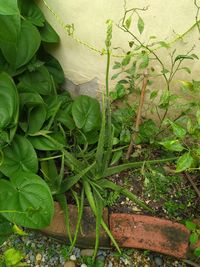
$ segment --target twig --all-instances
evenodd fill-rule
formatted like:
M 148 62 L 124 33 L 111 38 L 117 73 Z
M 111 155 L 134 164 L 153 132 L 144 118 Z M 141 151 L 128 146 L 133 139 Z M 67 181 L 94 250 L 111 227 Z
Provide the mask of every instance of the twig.
M 195 18 L 197 27 L 200 34 L 200 24 L 198 19 L 199 19 L 200 6 L 198 5 L 197 0 L 194 0 L 194 5 L 196 6 L 197 10 Z
M 139 130 L 139 128 L 141 121 L 142 111 L 144 103 L 145 93 L 147 85 L 148 80 L 148 76 L 147 69 L 144 73 L 144 76 L 142 88 L 141 92 L 140 101 L 137 113 L 135 128 L 135 130 L 131 137 L 131 141 L 128 148 L 126 155 L 126 159 L 128 160 L 129 159 L 132 152 L 135 139 L 137 134 Z
M 200 198 L 200 192 L 196 185 L 193 181 L 188 173 L 185 173 L 186 176 L 189 181 L 193 187 L 199 198 Z
M 183 260 L 183 262 L 189 265 L 196 267 L 200 267 L 200 265 L 196 263 L 189 260 Z

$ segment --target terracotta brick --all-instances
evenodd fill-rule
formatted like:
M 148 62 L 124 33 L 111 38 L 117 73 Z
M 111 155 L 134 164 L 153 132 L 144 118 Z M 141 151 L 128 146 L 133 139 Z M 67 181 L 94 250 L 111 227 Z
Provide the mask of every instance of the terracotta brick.
M 81 230 L 78 235 L 77 241 L 77 245 L 81 247 L 93 247 L 95 243 L 95 218 L 90 208 L 88 207 L 84 207 L 83 216 L 81 226 Z M 55 203 L 55 213 L 51 225 L 46 228 L 42 230 L 42 232 L 48 235 L 55 237 L 55 238 L 69 242 L 69 240 L 68 236 L 66 232 L 66 229 L 63 212 L 58 203 Z M 68 205 L 71 231 L 72 237 L 74 234 L 77 221 L 78 214 L 77 213 L 77 207 L 73 205 Z M 107 235 L 104 231 L 105 230 L 101 229 L 100 236 L 100 246 L 105 247 L 109 247 L 110 243 L 109 239 Z M 104 216 L 104 220 L 108 225 L 108 210 L 104 208 L 103 218 Z
M 110 228 L 113 235 L 116 240 L 121 247 L 130 247 L 134 248 L 145 249 L 154 251 L 173 256 L 179 258 L 185 258 L 188 250 L 189 231 L 181 224 L 162 219 L 156 218 L 149 216 L 140 215 L 120 214 L 110 214 Z

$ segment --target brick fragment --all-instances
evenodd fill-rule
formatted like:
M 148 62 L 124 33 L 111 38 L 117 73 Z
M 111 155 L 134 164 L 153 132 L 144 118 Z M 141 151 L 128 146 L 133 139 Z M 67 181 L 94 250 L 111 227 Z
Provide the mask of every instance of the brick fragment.
M 88 207 L 84 207 L 83 214 L 83 216 L 81 225 L 81 229 L 79 232 L 77 240 L 77 245 L 81 247 L 93 248 L 95 243 L 95 222 L 96 220 L 90 208 Z M 69 242 L 69 237 L 67 234 L 66 228 L 63 211 L 61 209 L 59 204 L 55 202 L 55 211 L 53 219 L 51 225 L 46 228 L 42 230 L 42 232 L 55 238 Z M 71 232 L 72 237 L 73 237 L 75 232 L 77 221 L 78 216 L 77 207 L 74 205 L 68 205 L 69 211 L 70 224 Z M 105 247 L 109 247 L 110 243 L 109 238 L 103 229 L 101 227 L 100 232 L 100 246 Z M 105 223 L 108 224 L 108 210 L 104 208 L 103 216 Z
M 165 254 L 179 258 L 185 258 L 187 255 L 189 235 L 189 232 L 184 225 L 167 220 L 143 215 L 121 214 L 110 214 L 110 228 L 113 235 L 115 239 L 121 247 L 127 247 L 143 249 L 150 250 Z

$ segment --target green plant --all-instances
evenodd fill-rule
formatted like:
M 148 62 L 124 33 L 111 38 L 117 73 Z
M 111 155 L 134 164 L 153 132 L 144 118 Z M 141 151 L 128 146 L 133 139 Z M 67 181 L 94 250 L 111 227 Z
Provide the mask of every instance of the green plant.
M 70 252 L 75 244 L 81 221 L 85 196 L 96 217 L 96 241 L 93 262 L 96 255 L 99 243 L 99 230 L 100 224 L 108 234 L 116 248 L 120 251 L 118 246 L 102 218 L 103 209 L 106 204 L 106 200 L 103 196 L 105 190 L 118 192 L 125 195 L 131 200 L 146 209 L 150 210 L 138 197 L 121 187 L 106 179 L 108 176 L 130 168 L 141 167 L 144 161 L 126 163 L 116 166 L 110 166 L 111 161 L 114 136 L 114 128 L 112 124 L 111 108 L 109 94 L 109 76 L 112 30 L 112 22 L 108 20 L 107 27 L 106 49 L 107 53 L 106 82 L 106 95 L 102 97 L 102 112 L 97 100 L 87 96 L 80 96 L 73 100 L 68 93 L 59 89 L 64 79 L 63 71 L 57 60 L 47 53 L 44 48 L 44 44 L 59 42 L 59 37 L 45 19 L 41 11 L 33 1 L 20 0 L 9 2 L 10 5 L 0 4 L 0 22 L 7 27 L 2 27 L 0 31 L 0 55 L 1 59 L 0 72 L 0 113 L 1 117 L 0 134 L 0 212 L 7 221 L 26 227 L 37 228 L 42 228 L 50 224 L 54 211 L 53 198 L 59 201 L 64 211 L 67 230 L 71 241 Z M 78 208 L 78 221 L 74 237 L 71 236 L 69 224 L 69 215 L 66 197 L 68 191 L 74 198 Z M 149 165 L 175 159 L 171 158 L 146 161 Z M 81 185 L 80 191 L 75 188 L 77 184 Z
M 20 251 L 13 248 L 10 248 L 6 250 L 1 257 L 0 262 L 0 266 L 3 267 L 3 266 L 8 267 L 16 267 L 29 266 L 24 262 L 21 261 L 24 259 L 24 256 Z
M 198 223 L 197 223 L 190 221 L 186 221 L 186 225 L 187 229 L 191 231 L 190 236 L 190 240 L 189 238 L 190 244 L 195 245 L 200 239 L 199 240 L 200 236 L 200 224 Z M 200 247 L 196 247 L 194 250 L 194 256 L 199 257 L 200 257 Z

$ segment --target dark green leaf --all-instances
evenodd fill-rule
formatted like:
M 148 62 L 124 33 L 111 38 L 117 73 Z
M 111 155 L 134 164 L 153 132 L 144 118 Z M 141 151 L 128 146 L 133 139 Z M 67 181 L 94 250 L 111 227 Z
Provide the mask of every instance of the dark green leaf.
M 22 226 L 31 228 L 40 229 L 45 227 L 49 225 L 52 219 L 54 211 L 54 206 L 52 196 L 50 190 L 45 182 L 38 176 L 32 173 L 28 172 L 20 172 L 16 175 L 13 175 L 10 181 L 2 179 L 0 181 L 0 210 L 6 210 L 11 211 L 2 213 L 3 216 L 8 220 L 12 222 Z
M 37 106 L 33 108 L 29 111 L 28 122 L 28 134 L 33 134 L 39 131 L 42 127 L 45 121 L 47 112 L 46 109 L 47 108 L 43 105 L 37 105 Z
M 175 58 L 174 62 L 175 62 L 179 60 L 189 59 L 193 60 L 194 58 L 192 56 L 186 55 L 179 55 Z
M 35 25 L 40 27 L 43 26 L 44 26 L 45 18 L 42 12 L 39 8 L 35 3 L 33 0 L 18 0 L 19 7 L 23 16 L 24 17 L 30 22 Z
M 43 52 L 43 57 L 41 58 L 45 61 L 45 65 L 49 72 L 53 77 L 55 82 L 56 83 L 60 85 L 60 84 L 64 83 L 65 79 L 64 72 L 58 60 L 51 55 Z
M 88 132 L 95 129 L 99 129 L 100 128 L 101 120 L 101 115 L 99 102 L 97 100 L 92 98 L 88 96 L 80 96 L 75 99 L 75 100 L 72 106 L 72 115 L 76 125 L 80 130 L 81 128 L 84 132 Z
M 0 15 L 14 15 L 19 14 L 18 3 L 18 1 L 16 0 L 0 0 Z
M 31 143 L 35 149 L 45 151 L 57 151 L 62 150 L 65 144 L 65 139 L 64 139 L 62 134 L 58 133 L 52 133 L 54 134 L 50 134 L 46 137 L 41 135 L 35 136 L 29 136 L 28 138 Z
M 58 34 L 55 31 L 47 21 L 45 21 L 45 25 L 40 30 L 41 38 L 43 42 L 52 43 L 58 43 L 60 39 L 59 38 Z
M 0 31 L 0 45 L 3 53 L 6 59 L 7 59 L 6 52 L 3 50 L 7 48 L 7 45 L 12 46 L 15 48 L 16 43 L 19 36 L 21 27 L 21 23 L 20 16 L 18 15 L 14 15 L 6 16 L 0 15 L 0 26 L 1 24 Z M 10 51 L 11 54 L 15 53 L 13 52 L 15 51 Z
M 6 73 L 1 73 L 0 76 L 0 130 L 1 130 L 7 127 L 9 124 L 14 123 L 14 118 L 17 113 L 18 113 L 19 105 L 18 95 L 16 87 L 13 81 L 10 76 Z
M 0 217 L 0 246 L 8 239 L 11 234 L 13 234 L 12 225 L 11 223 L 4 218 L 2 217 Z
M 18 37 L 16 42 L 12 43 L 2 46 L 2 51 L 5 57 L 10 64 L 16 68 L 18 68 L 28 63 L 34 55 L 38 49 L 40 45 L 41 40 L 40 35 L 36 27 L 34 26 L 29 22 L 25 20 L 22 20 L 21 30 Z
M 23 74 L 20 78 L 21 83 L 20 84 L 21 87 L 32 89 L 40 94 L 45 95 L 50 95 L 52 92 L 52 80 L 50 75 L 49 72 L 45 66 L 42 66 L 36 70 L 32 72 L 27 72 Z
M 33 147 L 29 141 L 24 137 L 19 135 L 16 135 L 12 143 L 3 150 L 3 161 L 0 167 L 0 171 L 5 175 L 9 177 L 10 177 L 15 174 L 22 171 L 30 171 L 36 173 L 38 170 L 38 162 L 36 153 Z
M 142 18 L 140 16 L 138 19 L 138 22 L 137 26 L 140 34 L 142 34 L 144 30 L 144 22 Z

